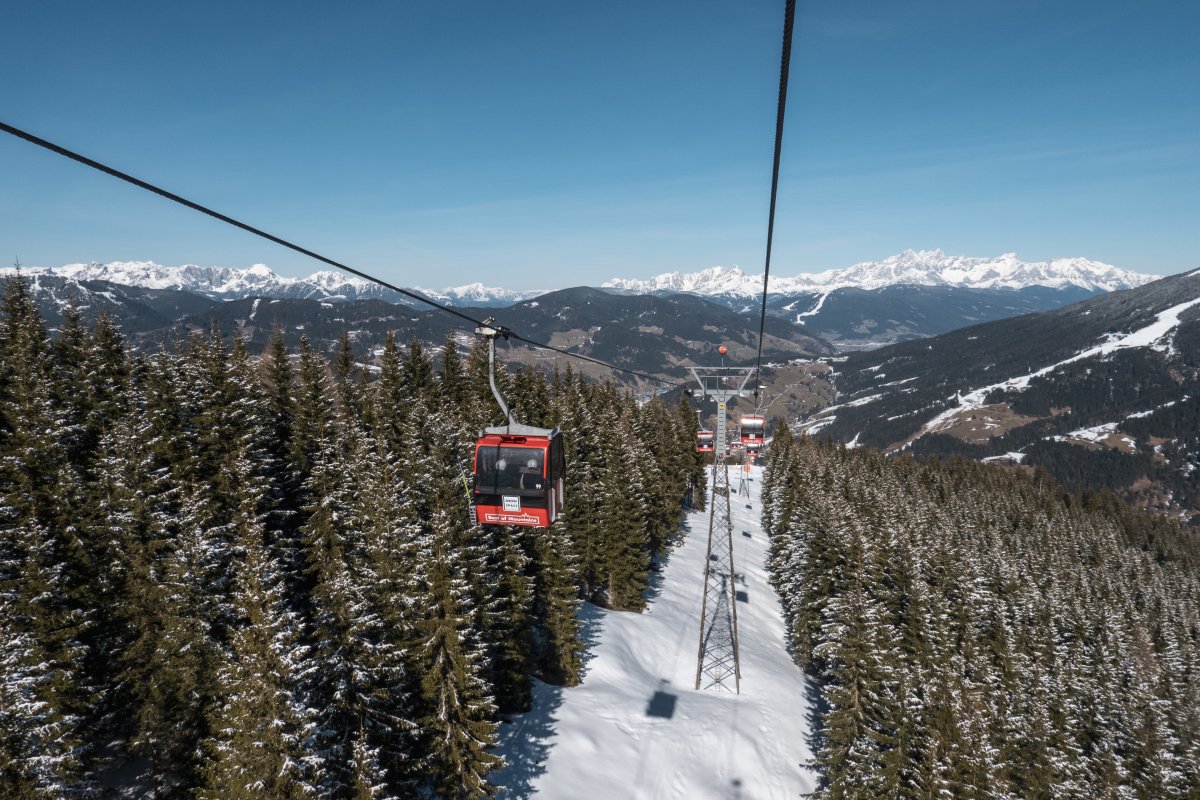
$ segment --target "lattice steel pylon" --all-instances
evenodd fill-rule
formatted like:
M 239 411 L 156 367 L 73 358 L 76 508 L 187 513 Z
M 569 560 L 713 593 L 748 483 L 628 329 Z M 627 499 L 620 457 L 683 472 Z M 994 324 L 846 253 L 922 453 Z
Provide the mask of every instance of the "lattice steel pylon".
M 726 450 L 727 404 L 730 399 L 746 396 L 745 387 L 754 372 L 754 368 L 734 367 L 692 368 L 692 372 L 702 390 L 701 398 L 711 398 L 717 403 L 716 436 L 710 509 L 710 519 L 701 614 L 696 683 L 696 689 L 716 688 L 740 693 L 740 662 L 738 647 L 735 578 Z

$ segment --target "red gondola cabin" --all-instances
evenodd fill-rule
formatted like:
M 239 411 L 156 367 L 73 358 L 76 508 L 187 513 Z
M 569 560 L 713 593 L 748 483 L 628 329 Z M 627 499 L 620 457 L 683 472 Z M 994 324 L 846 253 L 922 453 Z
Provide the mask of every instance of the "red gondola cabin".
M 479 523 L 486 525 L 515 525 L 531 527 L 549 527 L 563 509 L 565 460 L 561 431 L 514 424 L 486 429 L 475 447 L 473 498 Z
M 712 431 L 702 430 L 697 433 L 696 438 L 696 453 L 710 453 L 715 451 L 715 435 Z
M 743 416 L 741 419 L 741 441 L 745 444 L 759 443 L 763 442 L 765 423 L 765 418 L 761 416 Z

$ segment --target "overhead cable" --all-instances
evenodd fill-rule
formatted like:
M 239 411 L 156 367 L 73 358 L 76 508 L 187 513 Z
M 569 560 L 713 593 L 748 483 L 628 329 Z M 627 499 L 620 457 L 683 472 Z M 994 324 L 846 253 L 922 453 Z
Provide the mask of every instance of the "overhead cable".
M 37 136 L 0 121 L 0 130 L 162 197 L 348 273 L 359 277 L 479 327 L 485 323 L 452 307 L 435 301 L 420 294 L 400 287 L 214 210 Z M 528 345 L 655 382 L 664 383 L 662 378 L 619 366 L 585 355 L 572 352 L 522 336 L 511 330 L 502 329 L 507 337 Z M 683 384 L 670 382 L 671 387 Z
M 754 397 L 758 403 L 761 383 L 762 355 L 768 295 L 768 283 L 770 268 L 783 135 L 792 42 L 792 36 L 795 12 L 795 0 L 787 0 L 785 12 L 775 139 L 764 273 L 757 356 L 756 360 Z

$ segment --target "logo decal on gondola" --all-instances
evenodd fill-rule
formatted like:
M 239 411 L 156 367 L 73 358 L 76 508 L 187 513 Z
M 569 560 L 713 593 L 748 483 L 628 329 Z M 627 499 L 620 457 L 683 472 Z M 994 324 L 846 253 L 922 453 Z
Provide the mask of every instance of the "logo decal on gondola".
M 521 511 L 520 496 L 503 496 L 503 510 L 506 512 L 517 512 Z
M 524 512 L 518 514 L 502 513 L 485 511 L 482 515 L 483 522 L 490 524 L 534 525 L 535 526 L 548 524 L 548 520 L 542 518 L 536 515 Z

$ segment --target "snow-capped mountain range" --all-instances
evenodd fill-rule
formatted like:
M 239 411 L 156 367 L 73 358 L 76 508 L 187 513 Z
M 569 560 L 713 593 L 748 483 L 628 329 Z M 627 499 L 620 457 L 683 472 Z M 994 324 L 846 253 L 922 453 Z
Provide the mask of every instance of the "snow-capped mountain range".
M 906 285 L 982 289 L 1022 289 L 1037 286 L 1057 289 L 1074 287 L 1095 291 L 1108 291 L 1131 288 L 1156 280 L 1159 276 L 1141 274 L 1083 258 L 1065 258 L 1042 262 L 1022 262 L 1013 252 L 990 258 L 945 255 L 941 250 L 921 251 L 907 250 L 879 262 L 864 262 L 842 269 L 770 278 L 769 289 L 772 294 L 825 293 L 841 288 L 879 289 L 887 286 Z M 666 273 L 647 280 L 615 278 L 602 285 L 606 288 L 640 294 L 663 292 L 685 292 L 711 296 L 759 297 L 762 290 L 762 275 L 745 275 L 739 267 L 716 266 L 694 273 Z
M 771 278 L 770 290 L 773 295 L 822 294 L 841 288 L 877 289 L 900 285 L 981 289 L 1078 288 L 1096 292 L 1137 287 L 1158 278 L 1083 258 L 1065 258 L 1042 262 L 1023 262 L 1011 253 L 992 258 L 945 255 L 941 250 L 907 251 L 878 262 L 863 262 L 844 269 Z M 240 299 L 257 296 L 285 299 L 318 299 L 327 301 L 373 299 L 410 304 L 410 299 L 358 277 L 322 270 L 303 278 L 284 277 L 260 263 L 244 268 L 160 265 L 149 260 L 22 268 L 26 275 L 47 274 L 75 281 L 97 280 L 149 289 L 173 289 L 189 291 L 215 299 Z M 747 275 L 738 267 L 715 266 L 693 273 L 668 272 L 646 280 L 614 278 L 601 287 L 623 293 L 644 294 L 679 292 L 714 297 L 758 297 L 762 287 L 762 275 Z M 550 289 L 521 291 L 475 284 L 439 289 L 412 289 L 435 300 L 459 306 L 502 306 L 539 296 Z
M 213 299 L 232 300 L 256 297 L 333 301 L 379 299 L 394 303 L 413 304 L 412 299 L 361 278 L 332 271 L 319 271 L 301 279 L 279 275 L 261 263 L 246 268 L 204 267 L 196 265 L 166 266 L 147 261 L 122 262 L 72 264 L 55 267 L 21 267 L 22 273 L 28 276 L 49 275 L 76 282 L 101 281 L 147 289 L 171 289 L 193 292 Z M 478 282 L 463 286 L 434 290 L 417 288 L 412 290 L 444 303 L 461 306 L 484 305 L 506 305 L 542 294 L 544 290 L 520 291 L 487 287 Z M 0 274 L 13 272 L 9 268 L 0 270 Z
M 414 291 L 448 304 L 458 306 L 503 306 L 534 298 L 550 291 L 545 289 L 533 290 L 512 290 L 494 287 L 489 287 L 477 282 L 457 287 L 452 287 L 436 290 L 417 288 Z

